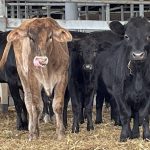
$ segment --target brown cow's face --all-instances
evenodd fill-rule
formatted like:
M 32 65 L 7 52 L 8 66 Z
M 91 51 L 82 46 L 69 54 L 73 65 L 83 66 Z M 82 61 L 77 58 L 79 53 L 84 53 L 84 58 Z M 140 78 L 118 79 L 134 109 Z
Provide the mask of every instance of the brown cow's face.
M 32 55 L 33 61 L 34 66 L 39 67 L 45 67 L 48 63 L 48 55 L 51 53 L 53 44 L 52 43 L 52 32 L 51 28 L 50 28 L 46 26 L 44 25 L 46 24 L 40 23 L 39 24 L 36 28 L 33 26 L 32 25 L 29 29 L 29 31 L 28 35 L 30 39 L 30 43 L 32 51 Z
M 53 49 L 53 40 L 55 40 L 59 42 L 64 42 L 71 41 L 72 39 L 72 37 L 70 33 L 66 30 L 62 28 L 53 20 L 49 18 L 38 18 L 40 19 L 35 19 L 27 24 L 28 23 L 24 24 L 28 27 L 21 29 L 19 28 L 14 30 L 11 32 L 10 33 L 8 37 L 8 41 L 21 40 L 19 39 L 28 38 L 30 41 L 30 45 L 29 45 L 31 49 L 31 53 L 30 53 L 32 56 L 34 66 L 39 67 L 45 67 L 48 63 L 48 57 Z M 21 28 L 23 26 L 22 24 Z

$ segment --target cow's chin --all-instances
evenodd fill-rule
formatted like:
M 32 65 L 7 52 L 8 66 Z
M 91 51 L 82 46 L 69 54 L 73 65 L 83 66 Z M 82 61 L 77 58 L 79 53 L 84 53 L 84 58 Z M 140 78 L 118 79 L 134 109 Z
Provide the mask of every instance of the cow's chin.
M 48 58 L 45 56 L 36 56 L 35 58 L 34 56 L 33 63 L 35 67 L 39 67 L 43 68 L 47 66 L 48 62 Z

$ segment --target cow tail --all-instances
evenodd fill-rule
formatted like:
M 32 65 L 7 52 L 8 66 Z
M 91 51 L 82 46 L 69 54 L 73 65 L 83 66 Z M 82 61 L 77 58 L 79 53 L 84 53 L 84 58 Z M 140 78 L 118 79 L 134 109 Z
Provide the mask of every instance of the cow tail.
M 11 42 L 7 42 L 7 43 L 4 50 L 2 57 L 0 61 L 0 70 L 2 70 L 7 60 L 7 57 L 11 46 Z

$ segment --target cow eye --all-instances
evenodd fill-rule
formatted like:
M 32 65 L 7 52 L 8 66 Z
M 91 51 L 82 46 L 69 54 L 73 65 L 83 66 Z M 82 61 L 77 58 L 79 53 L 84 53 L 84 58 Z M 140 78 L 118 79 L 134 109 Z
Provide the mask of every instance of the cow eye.
M 48 37 L 48 39 L 52 39 L 52 35 L 51 33 Z
M 125 39 L 129 40 L 129 37 L 126 33 L 124 36 Z
M 147 36 L 147 40 L 149 41 L 150 40 L 150 36 Z
M 34 42 L 36 41 L 30 36 L 29 35 L 30 40 Z

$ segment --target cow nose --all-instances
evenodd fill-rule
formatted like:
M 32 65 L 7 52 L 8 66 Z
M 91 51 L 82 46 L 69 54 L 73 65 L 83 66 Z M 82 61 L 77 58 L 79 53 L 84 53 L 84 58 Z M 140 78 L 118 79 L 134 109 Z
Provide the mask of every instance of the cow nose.
M 132 52 L 132 56 L 134 60 L 141 60 L 145 58 L 146 56 L 146 52 Z
M 84 64 L 83 67 L 84 70 L 92 70 L 93 69 L 93 65 L 91 64 Z

